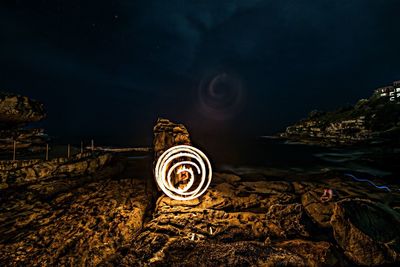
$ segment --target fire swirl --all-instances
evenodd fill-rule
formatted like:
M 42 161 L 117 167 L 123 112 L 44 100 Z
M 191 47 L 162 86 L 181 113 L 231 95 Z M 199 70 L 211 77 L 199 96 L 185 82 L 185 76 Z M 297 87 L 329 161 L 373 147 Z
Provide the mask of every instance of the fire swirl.
M 163 192 L 168 196 L 176 200 L 192 200 L 202 195 L 210 185 L 212 176 L 212 170 L 210 162 L 204 153 L 198 149 L 194 147 L 186 145 L 179 145 L 170 148 L 161 155 L 158 160 L 155 167 L 155 177 L 158 185 Z

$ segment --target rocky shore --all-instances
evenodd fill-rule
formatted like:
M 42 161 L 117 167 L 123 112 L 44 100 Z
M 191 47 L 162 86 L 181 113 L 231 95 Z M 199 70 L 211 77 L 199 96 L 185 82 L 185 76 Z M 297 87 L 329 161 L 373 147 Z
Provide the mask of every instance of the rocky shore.
M 94 174 L 106 166 L 110 164 L 113 158 L 112 154 L 85 152 L 87 153 L 78 154 L 69 159 L 67 158 L 57 158 L 49 161 L 41 160 L 4 161 L 0 161 L 0 188 L 3 189 L 9 187 L 25 185 L 35 183 L 56 177 L 67 177 L 71 178 L 79 176 Z
M 344 108 L 331 112 L 312 111 L 308 117 L 286 128 L 285 132 L 279 134 L 279 137 L 289 140 L 309 144 L 314 144 L 326 146 L 338 146 L 359 145 L 372 144 L 387 145 L 400 144 L 400 104 L 396 101 L 390 101 L 376 93 L 368 99 L 361 99 L 353 106 Z
M 213 172 L 211 187 L 199 198 L 188 201 L 179 201 L 171 199 L 160 192 L 155 185 L 151 171 L 151 158 L 147 164 L 140 164 L 121 158 L 101 154 L 78 157 L 73 162 L 63 162 L 56 168 L 42 166 L 51 162 L 19 162 L 1 169 L 2 177 L 16 177 L 0 191 L 0 266 L 299 266 L 398 265 L 400 261 L 400 195 L 400 186 L 389 185 L 392 191 L 380 190 L 367 183 L 359 183 L 339 172 L 289 177 Z M 154 128 L 154 159 L 171 146 L 192 143 L 189 133 L 185 126 L 160 118 Z M 44 174 L 37 176 L 42 168 Z

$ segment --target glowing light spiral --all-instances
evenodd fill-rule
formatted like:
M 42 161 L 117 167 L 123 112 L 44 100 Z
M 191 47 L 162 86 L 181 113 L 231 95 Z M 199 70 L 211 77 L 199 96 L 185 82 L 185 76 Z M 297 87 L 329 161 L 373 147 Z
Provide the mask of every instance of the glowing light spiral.
M 210 162 L 204 153 L 198 149 L 194 147 L 186 145 L 179 145 L 170 148 L 161 155 L 156 164 L 155 171 L 155 177 L 158 185 L 163 192 L 168 196 L 176 200 L 192 200 L 202 195 L 210 185 L 212 176 L 212 170 Z M 185 184 L 181 184 L 177 187 L 176 181 L 178 176 L 181 180 L 177 182 L 187 181 Z

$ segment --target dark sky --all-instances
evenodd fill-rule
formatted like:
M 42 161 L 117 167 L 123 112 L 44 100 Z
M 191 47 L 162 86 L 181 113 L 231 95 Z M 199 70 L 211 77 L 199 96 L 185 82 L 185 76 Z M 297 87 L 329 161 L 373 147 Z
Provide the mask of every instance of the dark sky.
M 159 115 L 186 124 L 194 135 L 214 137 L 247 135 L 252 136 L 270 134 L 303 117 L 313 109 L 331 110 L 369 96 L 374 88 L 400 78 L 400 0 L 320 0 L 316 1 L 288 0 L 197 0 L 121 1 L 89 0 L 2 0 L 0 4 L 0 90 L 28 95 L 45 103 L 49 116 L 43 124 L 51 135 L 58 136 L 63 140 L 76 140 L 93 136 L 100 142 L 139 145 L 150 143 L 152 126 Z

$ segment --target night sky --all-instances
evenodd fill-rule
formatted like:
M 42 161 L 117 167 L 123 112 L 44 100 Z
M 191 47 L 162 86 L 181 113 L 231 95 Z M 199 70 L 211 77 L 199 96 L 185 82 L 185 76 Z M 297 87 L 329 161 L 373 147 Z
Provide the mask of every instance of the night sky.
M 186 124 L 191 132 L 201 140 L 233 136 L 255 136 L 271 134 L 298 120 L 314 109 L 330 110 L 370 96 L 374 88 L 388 84 L 400 78 L 400 0 L 320 0 L 316 1 L 286 0 L 263 1 L 249 0 L 173 0 L 145 1 L 123 0 L 118 1 L 92 0 L 2 0 L 0 4 L 0 90 L 22 94 L 42 101 L 47 106 L 48 118 L 42 124 L 50 135 L 59 137 L 60 142 L 93 137 L 99 142 L 109 144 L 143 145 L 151 143 L 153 124 L 159 116 Z

